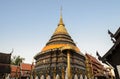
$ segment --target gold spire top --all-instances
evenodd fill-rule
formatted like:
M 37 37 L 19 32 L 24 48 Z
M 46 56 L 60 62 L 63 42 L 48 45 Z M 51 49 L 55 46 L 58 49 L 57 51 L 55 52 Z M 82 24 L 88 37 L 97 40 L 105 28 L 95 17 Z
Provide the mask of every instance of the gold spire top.
M 62 16 L 62 8 L 61 6 L 60 15 L 60 19 L 58 25 L 58 26 L 55 31 L 53 35 L 58 34 L 65 34 L 69 35 L 65 27 Z
M 60 15 L 60 20 L 58 26 L 61 25 L 63 25 L 64 27 L 64 25 L 62 17 L 62 8 L 61 6 Z
M 63 22 L 62 13 L 62 7 L 60 10 L 60 19 L 57 27 L 55 31 L 48 42 L 47 41 L 46 45 L 42 50 L 43 54 L 45 50 L 46 52 L 47 50 L 61 48 L 62 46 L 62 50 L 70 49 L 74 50 L 79 53 L 80 51 L 78 47 L 76 45 L 67 31 L 67 28 L 66 30 L 65 26 Z

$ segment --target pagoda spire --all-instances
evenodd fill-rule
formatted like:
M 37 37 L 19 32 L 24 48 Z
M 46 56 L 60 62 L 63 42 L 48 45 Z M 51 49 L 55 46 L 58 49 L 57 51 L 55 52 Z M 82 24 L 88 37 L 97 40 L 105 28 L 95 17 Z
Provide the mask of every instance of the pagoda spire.
M 63 19 L 62 16 L 62 8 L 61 6 L 60 13 L 60 20 L 58 26 L 61 25 L 65 26 L 64 25 Z
M 62 16 L 62 7 L 60 10 L 60 19 L 58 25 L 58 26 L 55 31 L 53 35 L 60 34 L 64 34 L 69 35 L 65 27 Z
M 46 44 L 46 46 L 42 49 L 42 53 L 44 51 L 50 50 L 48 49 L 53 49 L 63 47 L 69 47 L 76 51 L 76 52 L 80 52 L 80 51 L 77 47 L 73 40 L 67 31 L 67 29 L 65 27 L 62 16 L 62 7 L 60 10 L 60 18 L 58 24 L 58 25 L 50 39 Z

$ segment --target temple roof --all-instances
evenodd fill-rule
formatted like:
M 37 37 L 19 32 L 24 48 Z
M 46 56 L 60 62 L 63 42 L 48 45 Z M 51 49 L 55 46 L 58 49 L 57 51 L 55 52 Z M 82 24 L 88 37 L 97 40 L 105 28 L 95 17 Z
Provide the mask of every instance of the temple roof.
M 92 62 L 99 65 L 99 66 L 103 66 L 96 58 L 91 55 L 87 53 L 86 52 L 86 57 Z
M 114 36 L 117 41 L 120 36 L 120 26 L 116 32 L 115 32 Z
M 90 67 L 91 67 L 92 73 L 93 71 L 94 76 L 103 76 L 105 75 L 101 72 L 106 71 L 105 67 L 102 65 L 103 64 L 99 62 L 96 58 L 91 55 L 86 53 L 86 55 L 85 55 L 87 58 L 88 63 L 86 64 L 90 64 L 85 66 Z
M 34 67 L 34 65 L 33 64 L 21 63 L 20 66 L 22 71 L 31 71 Z
M 107 60 L 108 62 L 112 61 L 107 57 L 115 55 L 116 53 L 120 53 L 116 51 L 120 51 L 117 49 L 120 49 L 120 26 L 116 32 L 115 31 L 114 37 L 116 40 L 116 42 L 114 44 L 108 51 L 104 56 L 103 54 L 102 60 L 103 62 Z M 117 55 L 116 54 L 116 56 L 117 56 Z M 115 62 L 114 61 L 114 63 L 115 63 Z
M 64 47 L 67 48 L 65 47 L 71 48 L 75 51 L 77 52 L 81 52 L 80 51 L 76 45 L 67 31 L 64 24 L 63 19 L 61 14 L 60 19 L 58 25 L 55 31 L 48 42 L 47 43 L 45 47 L 43 48 L 41 52 L 45 52 L 45 51 L 58 48 L 62 48 Z

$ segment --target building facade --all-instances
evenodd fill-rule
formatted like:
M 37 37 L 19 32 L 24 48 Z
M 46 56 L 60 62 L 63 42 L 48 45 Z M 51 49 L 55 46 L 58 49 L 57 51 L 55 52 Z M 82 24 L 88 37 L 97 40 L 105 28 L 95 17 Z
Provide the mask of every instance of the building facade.
M 67 79 L 67 78 L 69 79 L 78 78 L 78 79 L 82 77 L 85 78 L 86 78 L 86 73 L 85 60 L 85 56 L 81 53 L 79 49 L 76 45 L 67 31 L 63 22 L 62 16 L 61 14 L 60 19 L 58 26 L 48 42 L 47 42 L 45 47 L 34 57 L 36 61 L 35 70 L 37 74 L 38 77 L 42 79 Z

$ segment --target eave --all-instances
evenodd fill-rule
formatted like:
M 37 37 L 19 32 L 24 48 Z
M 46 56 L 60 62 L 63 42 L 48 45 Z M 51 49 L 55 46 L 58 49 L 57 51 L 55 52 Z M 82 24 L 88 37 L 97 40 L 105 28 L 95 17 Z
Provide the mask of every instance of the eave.
M 116 32 L 115 31 L 114 38 L 117 40 L 119 38 L 120 32 L 120 26 Z
M 106 58 L 114 53 L 115 52 L 113 52 L 120 43 L 120 35 L 118 39 L 116 42 L 106 54 L 102 57 L 102 61 L 106 61 Z

